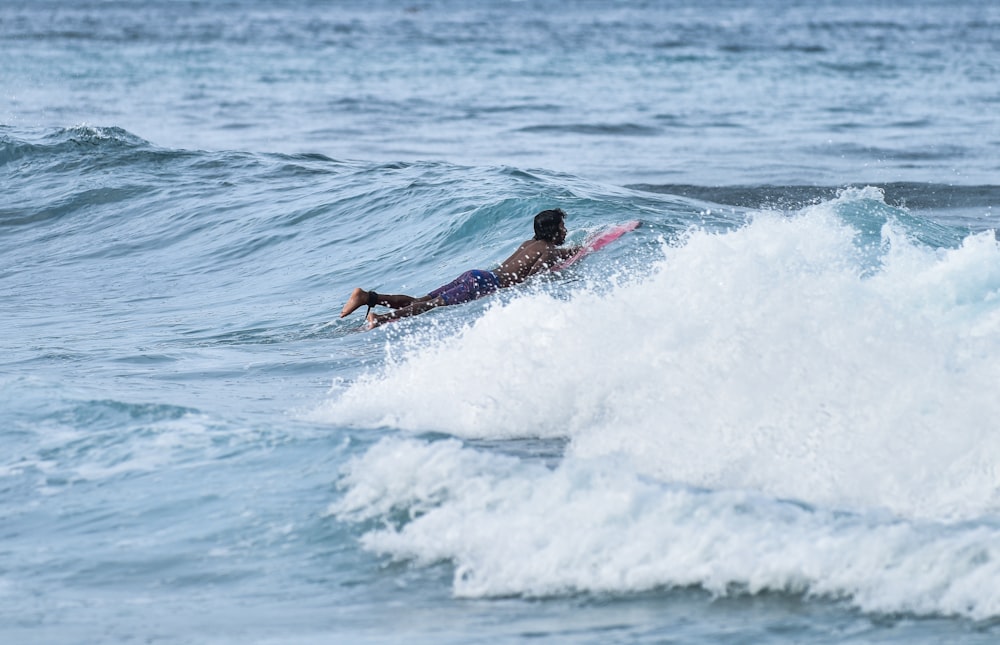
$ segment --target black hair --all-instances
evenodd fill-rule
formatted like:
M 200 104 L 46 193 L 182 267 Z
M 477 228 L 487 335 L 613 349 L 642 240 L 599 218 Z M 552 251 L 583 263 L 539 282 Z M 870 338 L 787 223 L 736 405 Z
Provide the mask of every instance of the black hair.
M 533 239 L 554 242 L 558 234 L 561 224 L 566 216 L 565 212 L 560 209 L 550 209 L 539 212 L 534 219 L 534 229 L 535 235 Z

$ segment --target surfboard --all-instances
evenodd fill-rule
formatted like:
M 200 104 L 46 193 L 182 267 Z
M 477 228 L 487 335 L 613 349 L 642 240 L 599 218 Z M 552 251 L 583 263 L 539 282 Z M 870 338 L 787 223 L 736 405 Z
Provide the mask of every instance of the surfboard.
M 595 236 L 585 242 L 582 246 L 575 254 L 559 264 L 553 267 L 552 270 L 556 271 L 564 269 L 586 256 L 605 247 L 627 233 L 634 230 L 640 226 L 640 220 L 633 220 L 612 226 L 602 231 Z

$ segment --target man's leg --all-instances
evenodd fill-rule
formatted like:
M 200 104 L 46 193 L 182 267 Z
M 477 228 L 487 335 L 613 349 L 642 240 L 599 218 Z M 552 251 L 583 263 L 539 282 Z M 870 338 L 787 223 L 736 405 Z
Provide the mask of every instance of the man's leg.
M 414 299 L 410 305 L 400 308 L 388 313 L 379 315 L 372 312 L 369 313 L 367 319 L 369 328 L 375 327 L 391 320 L 417 315 L 446 304 L 444 300 L 440 297 L 432 298 L 426 296 L 421 299 Z
M 371 304 L 383 305 L 395 309 L 399 309 L 418 302 L 426 301 L 430 298 L 426 296 L 418 298 L 406 295 L 392 295 L 376 294 L 375 302 Z M 369 300 L 371 292 L 359 288 L 355 288 L 342 310 L 340 317 L 344 317 L 361 307 L 369 304 Z

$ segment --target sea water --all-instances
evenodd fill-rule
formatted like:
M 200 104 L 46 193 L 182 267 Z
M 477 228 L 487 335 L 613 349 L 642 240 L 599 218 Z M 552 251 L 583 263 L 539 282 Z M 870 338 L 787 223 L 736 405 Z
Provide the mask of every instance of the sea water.
M 0 3 L 0 634 L 3 643 L 780 643 L 996 643 L 1000 632 L 1000 249 L 994 232 L 1000 198 L 1000 6 L 988 0 L 795 1 L 349 1 L 39 0 Z M 640 219 L 642 227 L 573 267 L 480 300 L 365 332 L 362 311 L 340 320 L 340 308 L 353 287 L 421 295 L 470 268 L 493 267 L 531 235 L 531 216 L 550 206 L 566 210 L 571 244 L 617 221 Z

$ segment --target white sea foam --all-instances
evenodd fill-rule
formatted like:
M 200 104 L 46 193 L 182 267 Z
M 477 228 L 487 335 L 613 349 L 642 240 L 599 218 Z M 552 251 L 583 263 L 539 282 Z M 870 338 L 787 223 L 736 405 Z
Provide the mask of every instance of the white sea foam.
M 1000 616 L 1000 596 L 994 591 L 1000 543 L 996 520 L 1000 506 L 1000 400 L 992 390 L 1000 380 L 1000 250 L 992 233 L 969 236 L 958 248 L 933 248 L 911 242 L 901 230 L 887 223 L 875 250 L 858 243 L 858 234 L 837 215 L 846 207 L 878 202 L 879 194 L 862 190 L 790 217 L 764 213 L 739 231 L 722 234 L 694 231 L 681 243 L 669 246 L 648 274 L 603 291 L 582 290 L 565 300 L 538 292 L 496 305 L 457 335 L 414 347 L 392 342 L 385 370 L 337 389 L 321 414 L 362 426 L 384 425 L 410 431 L 442 431 L 461 438 L 568 437 L 565 459 L 555 471 L 445 443 L 384 442 L 350 468 L 339 515 L 388 515 L 392 507 L 411 510 L 415 519 L 401 528 L 370 532 L 364 542 L 372 549 L 421 560 L 449 559 L 457 564 L 455 591 L 461 595 L 544 594 L 578 590 L 630 590 L 696 584 L 714 591 L 777 589 L 849 598 L 864 609 Z
M 617 593 L 696 585 L 720 595 L 771 590 L 844 599 L 867 611 L 965 615 L 976 619 L 1000 615 L 1000 589 L 993 583 L 1000 574 L 1000 527 L 979 524 L 953 525 L 900 521 L 887 516 L 830 513 L 744 491 L 709 491 L 662 483 L 639 475 L 626 457 L 570 458 L 554 469 L 464 448 L 456 441 L 434 442 L 387 438 L 348 465 L 342 483 L 348 491 L 329 511 L 344 519 L 392 518 L 392 510 L 409 510 L 407 519 L 367 533 L 363 538 L 365 548 L 422 563 L 451 560 L 455 565 L 454 590 L 458 596 L 549 595 L 581 591 Z

